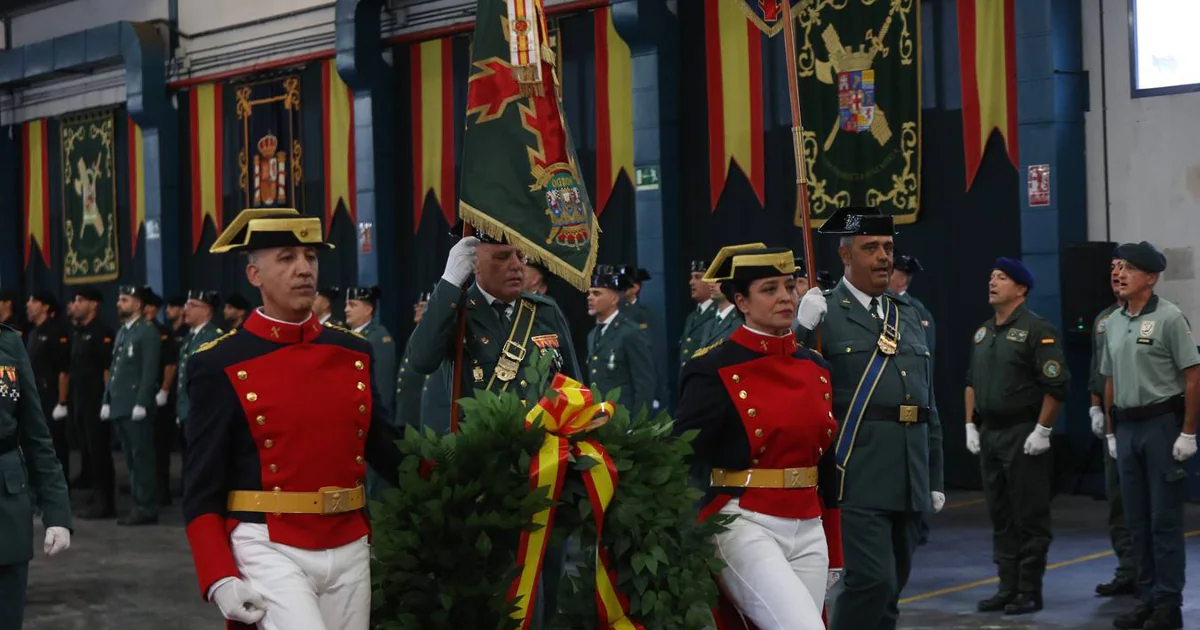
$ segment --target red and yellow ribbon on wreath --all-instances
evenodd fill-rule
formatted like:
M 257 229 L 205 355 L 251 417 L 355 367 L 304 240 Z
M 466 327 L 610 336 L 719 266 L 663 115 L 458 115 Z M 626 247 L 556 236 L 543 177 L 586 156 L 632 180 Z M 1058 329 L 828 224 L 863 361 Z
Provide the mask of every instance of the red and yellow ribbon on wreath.
M 558 373 L 550 386 L 557 396 L 544 398 L 526 415 L 526 427 L 532 427 L 540 420 L 545 433 L 545 440 L 530 464 L 530 483 L 534 489 L 545 488 L 552 502 L 557 502 L 561 495 L 567 470 L 568 456 L 590 457 L 600 463 L 583 473 L 597 528 L 597 541 L 601 540 L 605 511 L 612 499 L 618 482 L 616 466 L 603 446 L 593 440 L 581 440 L 572 447 L 569 438 L 573 434 L 590 431 L 605 424 L 614 409 L 610 402 L 594 403 L 591 391 L 578 382 Z M 533 523 L 541 528 L 522 533 L 517 561 L 522 570 L 510 589 L 509 599 L 517 604 L 512 617 L 520 620 L 522 630 L 529 629 L 537 585 L 541 578 L 544 556 L 553 524 L 555 510 L 553 506 L 534 515 Z M 597 542 L 596 599 L 602 628 L 620 630 L 645 630 L 628 616 L 628 599 L 616 590 L 616 571 L 610 567 L 607 551 Z

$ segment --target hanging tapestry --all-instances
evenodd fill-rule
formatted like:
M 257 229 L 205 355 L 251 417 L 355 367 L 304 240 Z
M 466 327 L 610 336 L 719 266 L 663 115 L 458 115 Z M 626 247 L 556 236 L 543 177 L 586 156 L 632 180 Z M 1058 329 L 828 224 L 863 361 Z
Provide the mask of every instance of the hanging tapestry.
M 801 0 L 793 11 L 796 17 L 796 43 L 800 101 L 804 117 L 803 143 L 813 224 L 818 227 L 838 206 L 875 206 L 896 217 L 897 224 L 915 222 L 919 206 L 920 152 L 920 89 L 919 0 L 818 2 L 814 0 Z
M 111 110 L 64 118 L 61 122 L 62 176 L 64 219 L 64 283 L 69 285 L 113 280 L 118 277 L 118 252 L 115 175 L 114 170 L 114 118 Z
M 303 212 L 303 153 L 301 141 L 300 79 L 297 74 L 268 80 L 262 80 L 236 86 L 236 104 L 237 122 L 239 126 L 238 139 L 239 184 L 242 192 L 242 208 L 267 208 L 272 207 L 295 208 Z

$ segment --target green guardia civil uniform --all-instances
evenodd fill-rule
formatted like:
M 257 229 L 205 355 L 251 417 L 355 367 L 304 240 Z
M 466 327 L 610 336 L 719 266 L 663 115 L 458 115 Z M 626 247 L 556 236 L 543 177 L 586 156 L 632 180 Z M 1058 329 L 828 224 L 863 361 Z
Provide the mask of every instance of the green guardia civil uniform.
M 390 332 L 382 325 L 373 321 L 367 324 L 357 332 L 369 341 L 372 347 L 372 372 L 373 382 L 382 383 L 391 383 L 397 381 L 396 358 L 396 345 Z M 385 404 L 385 417 L 394 418 L 394 400 L 386 396 L 381 396 L 380 400 Z
M 644 331 L 649 331 L 651 327 L 651 313 L 649 308 L 644 301 L 639 299 L 632 302 L 622 299 L 620 310 L 627 318 L 640 329 Z
M 917 310 L 920 316 L 922 325 L 926 330 L 926 338 L 930 349 L 931 355 L 936 356 L 936 324 L 931 312 L 923 303 L 909 292 L 906 292 L 902 295 L 909 300 Z
M 705 346 L 704 341 L 707 337 L 709 324 L 715 317 L 715 309 L 711 300 L 698 306 L 686 316 L 680 343 L 680 370 L 690 360 L 697 351 Z
M 993 317 L 984 322 L 974 334 L 966 383 L 975 393 L 974 421 L 980 428 L 980 464 L 985 498 L 993 528 L 993 557 L 1000 579 L 998 601 L 1023 593 L 1040 595 L 1048 550 L 1052 539 L 1050 505 L 1054 461 L 1049 452 L 1034 456 L 1024 454 L 1024 444 L 1036 426 L 1045 394 L 1063 402 L 1068 392 L 1069 376 L 1058 332 L 1053 325 L 1021 304 L 1015 309 L 1004 323 L 998 324 Z
M 614 314 L 614 319 L 606 324 L 598 324 L 588 333 L 587 344 L 589 357 L 587 378 L 591 388 L 605 394 L 619 388 L 621 393 L 619 403 L 627 407 L 634 418 L 644 409 L 651 412 L 656 390 L 656 378 L 649 340 L 632 317 L 626 315 L 623 309 Z
M 156 493 L 154 435 L 155 398 L 161 373 L 160 366 L 161 342 L 158 329 L 151 323 L 140 317 L 131 323 L 120 327 L 115 338 L 110 376 L 102 404 L 110 406 L 109 420 L 115 425 L 130 473 L 130 483 L 136 511 L 147 516 L 157 516 L 158 497 Z M 146 410 L 146 418 L 137 421 L 132 420 L 133 408 L 139 405 Z
M 397 373 L 394 407 L 395 418 L 394 422 L 397 427 L 410 426 L 417 429 L 421 428 L 423 420 L 421 406 L 422 397 L 428 377 L 412 369 L 409 357 L 409 349 L 406 345 Z
M 187 392 L 188 362 L 192 355 L 205 344 L 215 340 L 223 334 L 222 329 L 218 328 L 213 320 L 209 320 L 197 329 L 189 330 L 180 343 L 177 377 L 177 403 L 176 408 L 177 418 L 181 426 L 186 422 L 190 406 Z
M 710 348 L 723 342 L 744 323 L 740 312 L 733 304 L 726 306 L 728 310 L 723 317 L 717 310 L 715 306 L 711 309 L 715 312 L 713 318 L 710 322 L 704 339 L 701 348 Z
M 1136 564 L 1133 554 L 1132 543 L 1124 514 L 1124 504 L 1122 499 L 1117 460 L 1109 455 L 1107 448 L 1103 448 L 1103 455 L 1106 493 L 1108 501 L 1108 521 L 1109 535 L 1113 550 L 1118 559 L 1118 566 L 1114 577 L 1116 582 L 1133 583 L 1136 578 Z M 1110 316 L 1121 307 L 1115 303 L 1099 313 L 1093 322 L 1092 331 L 1092 351 L 1089 369 L 1088 389 L 1090 394 L 1099 398 L 1102 408 L 1106 379 L 1100 372 L 1100 364 L 1105 347 L 1106 333 Z
M 0 324 L 0 627 L 6 630 L 20 628 L 22 623 L 29 563 L 34 553 L 34 508 L 41 510 L 42 523 L 47 527 L 72 528 L 72 517 L 66 482 L 41 405 L 32 367 L 21 336 L 15 329 Z
M 440 280 L 432 294 L 426 310 L 411 336 L 408 353 L 411 367 L 418 374 L 431 375 L 455 357 L 458 308 L 465 305 L 467 321 L 463 351 L 462 396 L 468 396 L 476 389 L 498 392 L 514 392 L 524 400 L 531 396 L 540 396 L 541 392 L 528 393 L 524 370 L 534 357 L 550 355 L 552 368 L 582 382 L 569 327 L 565 317 L 555 303 L 541 295 L 525 292 L 501 314 L 475 283 L 465 292 L 447 280 Z M 445 369 L 447 399 L 452 390 L 449 381 L 453 374 L 452 366 Z

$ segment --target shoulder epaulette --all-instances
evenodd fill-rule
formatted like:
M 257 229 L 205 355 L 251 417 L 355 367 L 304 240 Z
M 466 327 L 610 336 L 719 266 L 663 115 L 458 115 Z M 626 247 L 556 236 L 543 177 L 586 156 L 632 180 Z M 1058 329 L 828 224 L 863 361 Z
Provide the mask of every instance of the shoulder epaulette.
M 823 359 L 823 354 L 817 350 L 813 348 L 809 348 L 802 344 L 798 344 L 799 347 L 803 348 L 809 352 Z
M 325 326 L 331 329 L 346 333 L 356 337 L 360 339 L 366 339 L 366 337 L 360 333 L 354 331 L 344 327 L 331 323 L 327 322 Z
M 238 329 L 234 329 L 212 340 L 201 345 L 197 348 L 196 353 L 204 352 L 213 348 L 226 339 L 234 335 L 238 332 Z
M 725 339 L 722 339 L 708 346 L 702 348 L 693 353 L 692 357 L 693 359 L 698 358 L 706 354 L 719 346 L 724 343 Z

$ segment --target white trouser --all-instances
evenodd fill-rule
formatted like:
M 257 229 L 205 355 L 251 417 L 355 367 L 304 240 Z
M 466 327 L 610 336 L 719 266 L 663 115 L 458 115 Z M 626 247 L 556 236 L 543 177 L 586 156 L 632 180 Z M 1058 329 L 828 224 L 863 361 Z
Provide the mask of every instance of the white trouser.
M 738 515 L 727 531 L 715 537 L 717 555 L 727 566 L 718 574 L 722 590 L 744 616 L 760 630 L 824 630 L 821 616 L 828 576 L 828 551 L 821 518 L 796 519 L 771 516 L 741 509 L 736 497 L 721 510 L 722 514 Z
M 365 537 L 344 546 L 326 550 L 306 550 L 270 541 L 266 525 L 243 523 L 234 528 L 231 537 L 232 552 L 243 580 L 263 596 L 266 603 L 266 614 L 257 626 L 262 630 L 367 630 L 369 626 L 371 589 L 370 572 L 370 548 Z

